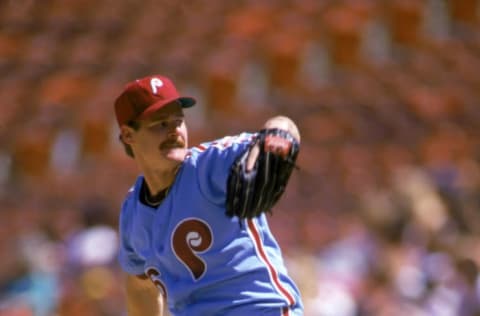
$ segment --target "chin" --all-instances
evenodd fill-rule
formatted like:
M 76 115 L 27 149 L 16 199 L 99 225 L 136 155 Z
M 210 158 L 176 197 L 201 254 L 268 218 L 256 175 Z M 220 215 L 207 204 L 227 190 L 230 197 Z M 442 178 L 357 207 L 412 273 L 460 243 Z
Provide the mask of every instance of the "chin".
M 175 148 L 168 150 L 165 154 L 165 158 L 170 161 L 180 163 L 184 160 L 187 153 L 187 149 L 183 148 Z

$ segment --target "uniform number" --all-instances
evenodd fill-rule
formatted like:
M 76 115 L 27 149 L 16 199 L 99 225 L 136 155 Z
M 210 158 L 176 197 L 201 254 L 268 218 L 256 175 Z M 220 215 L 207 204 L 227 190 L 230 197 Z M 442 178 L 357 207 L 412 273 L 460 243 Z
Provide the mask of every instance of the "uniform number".
M 153 267 L 151 267 L 147 269 L 146 274 L 151 280 L 153 283 L 158 289 L 163 296 L 167 299 L 167 293 L 166 288 L 162 281 L 160 279 L 161 274 L 158 270 Z
M 196 281 L 198 280 L 203 276 L 207 270 L 206 262 L 198 255 L 209 249 L 213 242 L 213 235 L 211 229 L 207 223 L 199 219 L 189 218 L 179 223 L 172 234 L 172 249 L 177 257 L 189 271 L 192 277 Z

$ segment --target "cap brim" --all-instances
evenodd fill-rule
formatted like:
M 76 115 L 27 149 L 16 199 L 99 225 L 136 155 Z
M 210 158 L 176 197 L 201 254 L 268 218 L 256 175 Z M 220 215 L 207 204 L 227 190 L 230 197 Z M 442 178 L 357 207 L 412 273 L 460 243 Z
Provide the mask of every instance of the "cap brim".
M 190 97 L 181 97 L 177 99 L 179 101 L 183 108 L 187 108 L 191 107 L 196 104 L 196 100 L 194 98 Z
M 178 98 L 174 98 L 160 101 L 154 104 L 149 107 L 142 113 L 138 116 L 139 119 L 143 119 L 149 116 L 162 108 L 166 105 L 176 101 L 178 101 L 182 107 L 183 108 L 187 108 L 191 107 L 196 104 L 196 100 L 194 98 L 190 97 L 180 97 Z

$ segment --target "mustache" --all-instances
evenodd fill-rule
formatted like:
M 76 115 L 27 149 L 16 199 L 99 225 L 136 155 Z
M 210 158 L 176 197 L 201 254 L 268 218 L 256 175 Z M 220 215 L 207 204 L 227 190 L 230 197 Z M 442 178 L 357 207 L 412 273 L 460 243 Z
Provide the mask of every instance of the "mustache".
M 184 148 L 185 146 L 185 142 L 181 137 L 177 137 L 179 138 L 167 140 L 161 143 L 160 145 L 160 149 L 162 150 L 176 148 Z

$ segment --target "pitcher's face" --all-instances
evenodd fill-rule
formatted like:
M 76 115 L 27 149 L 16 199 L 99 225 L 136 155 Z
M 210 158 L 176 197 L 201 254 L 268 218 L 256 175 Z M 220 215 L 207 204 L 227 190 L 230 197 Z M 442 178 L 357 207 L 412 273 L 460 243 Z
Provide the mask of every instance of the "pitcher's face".
M 182 162 L 185 157 L 188 146 L 188 134 L 183 112 L 181 105 L 176 102 L 172 102 L 157 111 L 147 118 L 139 120 L 140 128 L 137 130 L 127 127 L 130 138 L 126 141 L 123 128 L 122 133 L 124 140 L 130 144 L 134 152 L 136 158 L 147 164 L 168 163 L 178 164 Z

